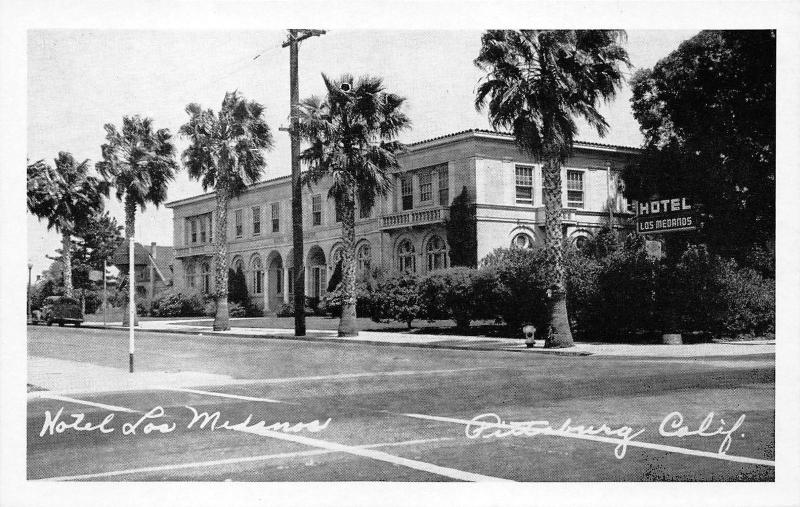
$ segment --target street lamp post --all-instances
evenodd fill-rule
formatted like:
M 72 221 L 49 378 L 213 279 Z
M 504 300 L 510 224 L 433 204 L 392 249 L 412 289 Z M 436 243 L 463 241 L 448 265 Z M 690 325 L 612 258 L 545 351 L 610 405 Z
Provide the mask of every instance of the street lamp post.
M 28 323 L 32 322 L 31 303 L 31 273 L 33 265 L 30 261 L 27 265 L 28 269 L 28 276 L 27 299 L 27 315 Z

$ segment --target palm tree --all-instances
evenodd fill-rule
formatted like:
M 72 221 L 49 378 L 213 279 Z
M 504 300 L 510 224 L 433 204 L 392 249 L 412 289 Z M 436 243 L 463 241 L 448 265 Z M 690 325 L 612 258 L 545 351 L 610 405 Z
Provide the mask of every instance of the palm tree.
M 215 250 L 215 288 L 216 311 L 213 330 L 230 330 L 228 306 L 227 219 L 228 206 L 231 198 L 240 195 L 247 185 L 257 182 L 261 177 L 266 165 L 264 154 L 273 147 L 272 133 L 263 116 L 265 108 L 255 101 L 249 101 L 235 91 L 226 93 L 218 115 L 212 110 L 203 110 L 199 104 L 193 103 L 185 107 L 190 120 L 180 128 L 180 134 L 188 138 L 191 145 L 182 153 L 182 159 L 191 178 L 200 180 L 204 190 L 213 187 L 216 193 L 216 228 L 214 236 Z
M 546 247 L 551 283 L 551 333 L 545 345 L 552 347 L 571 347 L 573 343 L 567 315 L 564 280 L 562 214 L 561 165 L 570 153 L 578 128 L 574 120 L 581 117 L 603 137 L 610 127 L 597 109 L 600 102 L 612 100 L 623 81 L 621 64 L 630 65 L 626 50 L 621 45 L 626 36 L 623 30 L 492 30 L 484 33 L 481 48 L 474 64 L 488 74 L 478 87 L 475 104 L 479 111 L 488 101 L 489 119 L 494 129 L 511 130 L 520 149 L 543 161 Z
M 135 235 L 135 214 L 138 206 L 144 211 L 149 203 L 157 207 L 166 200 L 168 183 L 174 179 L 174 174 L 178 167 L 175 158 L 175 148 L 171 140 L 171 134 L 167 128 L 154 130 L 152 119 L 135 115 L 131 117 L 123 117 L 122 128 L 118 129 L 112 124 L 105 124 L 106 143 L 101 146 L 103 160 L 96 164 L 97 169 L 116 188 L 116 197 L 124 203 L 126 240 L 130 241 Z M 129 313 L 125 312 L 124 321 L 127 321 Z M 134 283 L 134 279 L 127 282 Z
M 64 294 L 71 297 L 73 293 L 71 236 L 80 233 L 96 215 L 100 213 L 104 206 L 104 196 L 108 196 L 108 183 L 89 174 L 90 165 L 88 159 L 79 164 L 69 152 L 59 152 L 54 169 L 42 160 L 27 165 L 27 205 L 30 212 L 41 220 L 47 220 L 48 230 L 53 229 L 62 234 L 62 256 L 64 268 Z
M 327 95 L 324 100 L 317 97 L 306 98 L 300 105 L 300 136 L 311 145 L 301 153 L 301 159 L 309 163 L 303 179 L 309 186 L 327 177 L 332 181 L 327 197 L 334 199 L 342 224 L 342 282 L 343 303 L 338 332 L 339 336 L 353 336 L 358 334 L 356 319 L 355 266 L 355 204 L 357 199 L 361 208 L 372 209 L 377 196 L 384 196 L 392 186 L 388 171 L 397 167 L 396 153 L 402 149 L 402 144 L 394 139 L 402 130 L 410 126 L 410 120 L 400 109 L 406 99 L 395 94 L 385 92 L 380 78 L 364 76 L 355 81 L 351 75 L 344 75 L 338 80 L 331 80 L 323 74 Z

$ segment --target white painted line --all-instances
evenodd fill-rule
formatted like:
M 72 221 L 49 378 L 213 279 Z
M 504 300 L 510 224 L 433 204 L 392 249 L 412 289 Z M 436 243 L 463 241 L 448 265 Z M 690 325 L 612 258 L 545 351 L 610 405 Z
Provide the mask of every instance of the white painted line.
M 585 435 L 550 429 L 542 429 L 540 434 L 595 441 L 617 445 L 624 443 L 631 447 L 637 447 L 722 460 L 775 467 L 775 461 L 696 450 L 679 447 L 632 440 L 626 441 L 622 439 L 592 435 Z M 400 415 L 413 418 L 468 425 L 475 424 L 474 421 L 448 417 L 409 413 Z M 519 430 L 519 427 L 503 423 L 487 423 L 481 422 L 480 426 Z
M 237 428 L 238 431 L 294 442 L 310 446 L 372 459 L 406 467 L 457 480 L 474 482 L 481 481 L 495 481 L 514 482 L 505 479 L 468 472 L 411 459 L 395 456 L 381 451 L 346 445 L 313 438 L 265 429 L 263 422 L 252 426 Z
M 43 398 L 90 406 L 101 408 L 106 410 L 118 412 L 141 413 L 140 411 L 135 410 L 123 407 L 82 400 L 60 395 L 56 393 L 52 393 L 45 391 L 41 391 L 42 394 L 37 395 L 36 398 Z
M 220 466 L 263 461 L 274 459 L 290 458 L 314 456 L 334 453 L 335 451 L 324 449 L 242 457 L 208 461 L 195 462 L 129 469 L 89 474 L 32 479 L 31 481 L 61 481 L 84 480 L 113 477 L 132 474 L 143 473 L 166 472 L 175 470 L 216 466 Z M 450 440 L 454 439 L 451 437 L 439 438 L 398 442 L 380 443 L 358 446 L 366 449 L 384 447 L 392 447 L 423 444 Z
M 267 398 L 253 397 L 232 394 L 199 390 L 186 388 L 170 387 L 164 387 L 160 389 L 166 390 L 184 392 L 192 393 L 211 396 L 251 401 L 255 401 L 271 403 L 285 403 L 281 401 Z

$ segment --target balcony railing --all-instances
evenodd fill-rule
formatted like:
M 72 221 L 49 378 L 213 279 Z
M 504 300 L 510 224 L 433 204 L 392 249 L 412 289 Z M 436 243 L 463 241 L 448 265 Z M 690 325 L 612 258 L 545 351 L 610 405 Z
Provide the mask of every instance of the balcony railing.
M 213 255 L 214 251 L 213 243 L 202 243 L 204 244 L 199 244 L 180 247 L 175 247 L 174 251 L 176 257 L 186 257 L 198 255 Z
M 423 225 L 442 222 L 449 216 L 449 208 L 434 208 L 414 210 L 394 214 L 382 217 L 382 229 L 388 229 L 408 227 L 418 225 Z

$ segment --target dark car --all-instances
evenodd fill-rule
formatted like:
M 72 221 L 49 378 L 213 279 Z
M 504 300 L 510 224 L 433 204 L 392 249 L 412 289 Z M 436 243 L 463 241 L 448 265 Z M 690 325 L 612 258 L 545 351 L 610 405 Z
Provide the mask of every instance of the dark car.
M 73 298 L 65 296 L 50 296 L 45 299 L 41 313 L 40 320 L 45 322 L 49 326 L 55 322 L 62 326 L 66 323 L 73 324 L 77 327 L 84 321 L 80 302 Z

